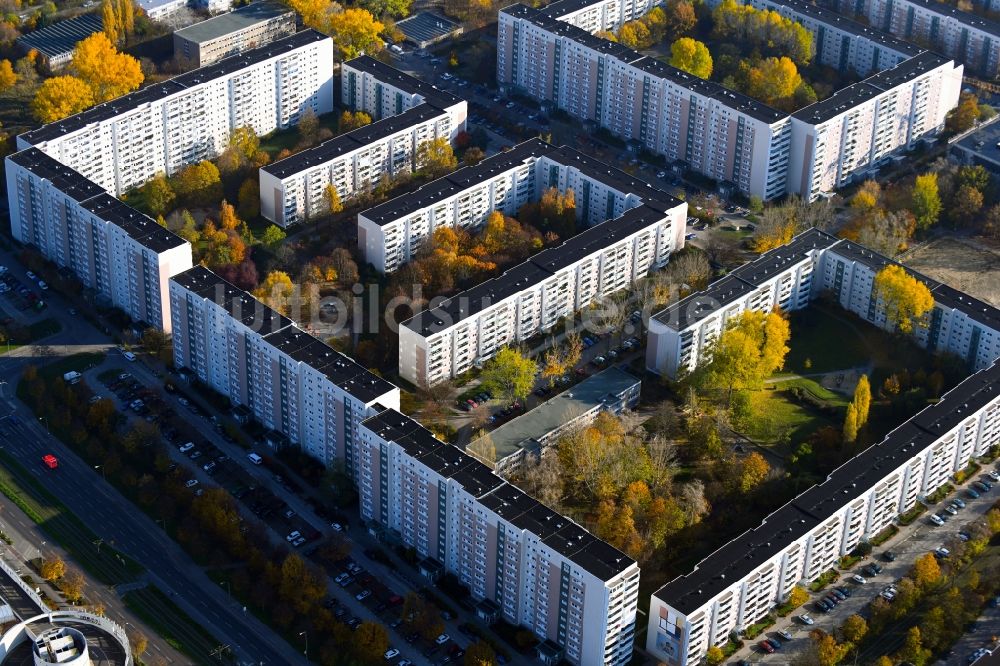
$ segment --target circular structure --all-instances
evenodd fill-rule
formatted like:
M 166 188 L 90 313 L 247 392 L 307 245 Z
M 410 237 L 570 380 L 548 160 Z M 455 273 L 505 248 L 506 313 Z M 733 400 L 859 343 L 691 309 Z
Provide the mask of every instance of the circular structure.
M 84 666 L 90 664 L 90 659 L 87 641 L 82 632 L 76 629 L 68 627 L 53 627 L 44 631 L 36 637 L 32 644 L 34 666 L 47 666 L 57 664 L 61 664 L 65 666 Z
M 133 661 L 127 636 L 121 626 L 106 618 L 80 611 L 55 611 L 39 615 L 10 626 L 0 639 L 0 666 L 132 666 Z

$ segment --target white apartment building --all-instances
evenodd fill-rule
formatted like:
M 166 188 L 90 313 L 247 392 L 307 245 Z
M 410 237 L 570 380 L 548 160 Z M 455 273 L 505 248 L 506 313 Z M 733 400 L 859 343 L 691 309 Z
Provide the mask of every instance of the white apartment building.
M 649 0 L 560 0 L 545 7 L 548 14 L 592 33 L 599 31 L 608 31 L 617 32 L 625 22 L 639 19 L 657 5 L 657 2 Z
M 229 56 L 266 44 L 296 33 L 296 13 L 288 7 L 272 0 L 259 0 L 230 12 L 205 20 L 175 31 L 173 35 L 174 55 L 187 65 L 195 67 L 203 67 Z
M 170 312 L 165 302 L 169 277 L 192 266 L 192 255 L 189 243 L 132 208 L 105 193 L 98 185 L 37 149 L 31 148 L 6 157 L 6 174 L 12 235 L 19 242 L 32 245 L 58 265 L 70 269 L 81 282 L 137 321 L 171 332 Z
M 501 86 L 521 92 L 586 121 L 590 121 L 690 169 L 735 186 L 739 190 L 771 200 L 784 194 L 791 128 L 788 115 L 717 84 L 696 77 L 620 45 L 591 35 L 588 31 L 554 17 L 548 9 L 538 10 L 519 4 L 500 10 L 498 33 L 497 80 Z
M 878 534 L 922 498 L 948 483 L 953 474 L 1000 442 L 1000 363 L 976 372 L 942 397 L 938 403 L 926 408 L 877 443 L 832 472 L 823 483 L 816 485 L 764 519 L 762 524 L 724 545 L 699 563 L 691 573 L 674 579 L 651 596 L 646 651 L 669 666 L 699 665 L 710 646 L 724 646 L 732 631 L 739 631 L 758 621 L 786 598 L 796 584 L 812 581 L 862 542 Z
M 548 509 L 503 480 L 458 448 L 441 442 L 417 422 L 393 409 L 385 409 L 364 422 L 361 427 L 359 490 L 361 519 L 384 530 L 388 538 L 415 549 L 422 558 L 421 567 L 425 572 L 452 572 L 478 601 L 477 614 L 490 620 L 500 618 L 533 631 L 542 642 L 537 649 L 544 663 L 557 663 L 561 658 L 580 666 L 627 664 L 631 658 L 640 571 L 634 560 L 594 537 L 571 520 Z
M 239 127 L 251 127 L 258 136 L 295 125 L 307 108 L 319 115 L 333 110 L 333 40 L 317 32 L 307 30 L 140 90 L 18 136 L 18 149 L 37 148 L 91 180 L 116 197 L 161 173 L 171 174 L 193 162 L 215 157 L 227 147 L 231 133 Z
M 137 4 L 152 21 L 165 21 L 174 17 L 180 12 L 188 7 L 205 10 L 213 14 L 229 11 L 232 6 L 232 0 L 138 0 Z
M 575 198 L 577 219 L 585 228 L 622 215 L 628 209 L 641 205 L 644 199 L 660 199 L 666 195 L 650 185 L 568 147 L 557 148 L 539 139 L 531 139 L 487 159 L 474 166 L 462 168 L 414 191 L 378 205 L 358 215 L 359 246 L 368 261 L 382 272 L 391 272 L 411 260 L 439 227 L 461 228 L 471 233 L 479 231 L 494 210 L 514 217 L 523 205 L 539 200 L 545 190 L 553 187 L 562 193 L 572 190 Z
M 664 194 L 664 199 L 647 201 L 620 216 L 589 228 L 559 245 L 545 250 L 498 276 L 420 312 L 399 328 L 399 374 L 418 386 L 427 386 L 457 376 L 491 357 L 505 345 L 522 342 L 551 328 L 563 317 L 568 316 L 605 296 L 626 288 L 634 282 L 666 264 L 671 253 L 683 247 L 687 205 Z
M 791 192 L 812 199 L 875 167 L 943 128 L 944 115 L 957 104 L 962 67 L 830 12 L 804 3 L 773 4 L 773 0 L 755 0 L 755 5 L 772 7 L 815 28 L 814 41 L 822 63 L 869 73 L 887 65 L 891 68 L 824 100 L 790 115 L 709 81 L 705 81 L 568 23 L 549 9 L 537 10 L 520 4 L 505 8 L 499 13 L 497 71 L 498 83 L 601 127 L 652 152 L 663 155 L 678 168 L 686 168 L 712 178 L 729 187 L 769 200 Z M 816 136 L 825 134 L 838 115 L 845 115 L 843 145 L 851 147 L 847 161 L 838 160 L 838 147 L 817 151 L 828 145 Z M 850 119 L 876 113 L 869 124 Z
M 328 210 L 327 187 L 333 185 L 342 201 L 369 190 L 383 179 L 414 171 L 421 166 L 416 163 L 418 147 L 427 141 L 443 138 L 452 141 L 466 127 L 467 105 L 465 101 L 366 56 L 342 64 L 342 101 L 349 108 L 370 113 L 375 122 L 329 140 L 317 146 L 266 166 L 260 170 L 261 215 L 283 228 Z
M 969 72 L 977 76 L 992 79 L 1000 72 L 1000 24 L 995 20 L 962 10 L 954 6 L 929 0 L 830 0 L 831 4 L 843 12 L 866 17 L 870 24 L 902 39 L 918 42 L 963 64 Z M 989 4 L 989 0 L 977 4 Z
M 170 299 L 175 367 L 190 369 L 202 382 L 229 398 L 233 404 L 247 406 L 259 422 L 325 463 L 342 462 L 351 473 L 355 473 L 360 422 L 371 415 L 374 404 L 399 408 L 399 389 L 297 327 L 294 323 L 200 265 L 170 278 Z
M 788 174 L 788 190 L 811 200 L 856 180 L 872 177 L 878 168 L 902 157 L 900 151 L 915 146 L 923 137 L 931 137 L 943 128 L 948 112 L 956 106 L 961 91 L 963 67 L 942 56 L 926 51 L 892 68 L 838 91 L 828 98 L 792 114 L 792 151 Z
M 776 307 L 789 311 L 807 307 L 814 298 L 825 293 L 836 299 L 842 307 L 874 325 L 889 330 L 884 306 L 873 292 L 874 276 L 884 267 L 895 262 L 856 243 L 841 240 L 815 229 L 795 237 L 790 243 L 765 253 L 699 292 L 690 295 L 651 317 L 648 330 L 646 365 L 648 370 L 674 379 L 690 371 L 707 358 L 712 344 L 731 318 L 746 310 L 769 311 Z M 913 339 L 929 351 L 951 353 L 965 359 L 973 371 L 988 368 L 1000 355 L 1000 312 L 992 306 L 910 270 L 906 270 L 927 285 L 935 300 L 934 308 L 914 330 Z

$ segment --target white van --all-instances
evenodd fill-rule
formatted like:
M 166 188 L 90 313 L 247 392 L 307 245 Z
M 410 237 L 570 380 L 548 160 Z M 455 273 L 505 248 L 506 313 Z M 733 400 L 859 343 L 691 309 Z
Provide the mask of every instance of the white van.
M 252 463 L 256 465 L 261 465 L 263 461 L 261 457 L 258 454 L 250 452 L 247 456 Z

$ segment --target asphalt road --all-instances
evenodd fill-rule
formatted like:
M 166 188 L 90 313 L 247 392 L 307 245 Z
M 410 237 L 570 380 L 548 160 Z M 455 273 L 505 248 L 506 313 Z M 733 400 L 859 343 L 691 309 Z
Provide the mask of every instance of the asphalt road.
M 8 381 L 0 405 L 0 416 L 15 412 L 21 423 L 0 437 L 9 453 L 41 477 L 44 471 L 38 462 L 45 453 L 54 453 L 59 459 L 58 482 L 48 484 L 49 489 L 99 536 L 149 569 L 151 580 L 186 612 L 220 640 L 230 645 L 240 662 L 248 664 L 302 664 L 307 662 L 297 651 L 251 614 L 246 613 L 229 598 L 225 590 L 211 581 L 191 558 L 156 524 L 106 482 L 86 463 L 48 433 L 25 406 L 10 397 L 23 366 L 33 361 L 32 348 L 27 347 L 0 358 L 0 378 Z M 65 326 L 61 332 L 43 342 L 58 355 L 111 346 L 109 339 L 81 318 L 68 315 L 66 304 L 50 290 L 46 295 L 49 301 L 48 316 L 58 318 Z M 0 261 L 26 282 L 22 268 L 8 253 L 0 253 Z

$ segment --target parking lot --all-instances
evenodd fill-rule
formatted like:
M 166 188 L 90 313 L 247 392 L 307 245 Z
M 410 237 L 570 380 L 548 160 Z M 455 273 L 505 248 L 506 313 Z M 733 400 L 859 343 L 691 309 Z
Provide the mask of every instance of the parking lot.
M 0 266 L 0 292 L 3 296 L 6 304 L 21 312 L 40 312 L 48 307 L 41 295 L 50 288 L 45 282 L 37 278 L 31 271 L 26 272 L 30 282 L 27 283 L 19 279 L 4 266 Z M 8 324 L 14 320 L 5 316 L 0 324 Z
M 916 558 L 932 552 L 940 560 L 946 560 L 959 543 L 966 540 L 982 526 L 984 516 L 997 499 L 994 480 L 1000 477 L 997 467 L 987 467 L 928 510 L 910 525 L 900 527 L 899 533 L 875 549 L 871 557 L 863 559 L 848 570 L 841 571 L 839 580 L 817 593 L 811 594 L 808 602 L 752 640 L 746 639 L 744 648 L 736 652 L 727 663 L 743 666 L 753 663 L 780 665 L 801 663 L 811 642 L 808 635 L 813 628 L 833 633 L 849 615 L 856 613 L 866 618 L 869 614 L 869 603 L 880 596 L 892 604 L 900 579 L 907 576 Z M 877 654 L 863 656 L 862 661 L 871 661 Z M 976 643 L 990 638 L 984 633 Z M 958 655 L 964 664 L 968 654 Z M 884 651 L 891 652 L 895 649 L 890 646 Z

